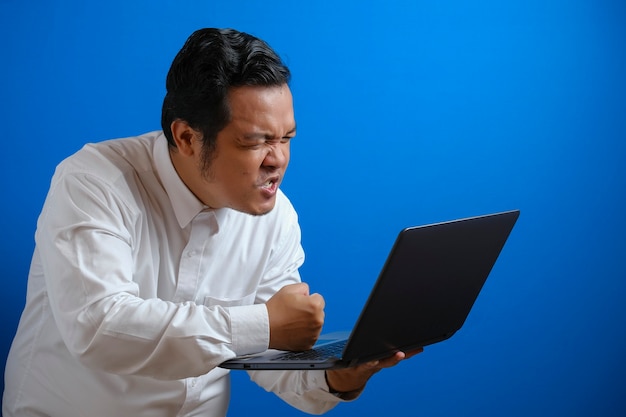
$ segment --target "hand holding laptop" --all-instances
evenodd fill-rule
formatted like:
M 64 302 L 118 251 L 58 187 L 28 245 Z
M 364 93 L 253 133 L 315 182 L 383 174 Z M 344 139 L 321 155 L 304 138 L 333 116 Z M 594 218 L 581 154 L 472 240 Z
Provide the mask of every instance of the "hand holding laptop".
M 417 354 L 422 352 L 424 348 L 418 348 L 411 352 L 396 352 L 393 356 L 386 358 L 369 362 L 353 367 L 336 370 L 330 369 L 326 370 L 326 379 L 331 392 L 342 393 L 342 398 L 347 400 L 356 398 L 365 387 L 368 380 L 376 373 L 383 369 L 392 367 L 404 360 L 408 359 Z
M 324 310 L 325 303 L 323 297 L 317 293 L 309 295 L 309 286 L 304 283 L 286 285 L 266 302 L 270 325 L 270 348 L 275 349 L 293 351 L 302 351 L 310 349 L 318 339 L 324 322 Z

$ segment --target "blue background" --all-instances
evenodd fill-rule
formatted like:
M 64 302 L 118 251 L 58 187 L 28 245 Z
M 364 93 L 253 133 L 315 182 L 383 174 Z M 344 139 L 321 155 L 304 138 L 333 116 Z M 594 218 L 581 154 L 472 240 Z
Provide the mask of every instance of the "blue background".
M 192 30 L 205 26 L 234 27 L 264 38 L 280 53 L 292 70 L 298 133 L 292 144 L 292 163 L 283 188 L 299 211 L 307 260 L 301 275 L 327 301 L 325 331 L 344 330 L 352 325 L 398 231 L 405 226 L 517 208 L 523 213 L 463 329 L 448 341 L 431 347 L 410 361 L 375 376 L 358 402 L 339 406 L 328 415 L 459 416 L 626 416 L 626 230 L 625 211 L 626 169 L 626 2 L 605 0 L 361 1 L 142 1 L 110 0 L 105 2 L 0 0 L 0 121 L 3 151 L 0 155 L 1 276 L 4 284 L 0 295 L 0 357 L 5 358 L 24 300 L 35 225 L 55 165 L 87 142 L 138 134 L 158 128 L 165 75 L 174 56 Z M 250 382 L 245 373 L 234 373 L 230 416 L 302 415 Z

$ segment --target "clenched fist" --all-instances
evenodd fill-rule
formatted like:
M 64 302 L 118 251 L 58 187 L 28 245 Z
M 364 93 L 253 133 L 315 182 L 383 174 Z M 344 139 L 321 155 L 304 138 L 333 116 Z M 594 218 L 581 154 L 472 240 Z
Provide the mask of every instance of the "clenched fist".
M 270 348 L 283 350 L 300 351 L 310 349 L 318 339 L 324 322 L 324 310 L 325 303 L 323 297 L 317 293 L 309 295 L 309 287 L 306 283 L 290 284 L 282 288 L 267 301 L 266 306 L 268 311 L 270 326 Z

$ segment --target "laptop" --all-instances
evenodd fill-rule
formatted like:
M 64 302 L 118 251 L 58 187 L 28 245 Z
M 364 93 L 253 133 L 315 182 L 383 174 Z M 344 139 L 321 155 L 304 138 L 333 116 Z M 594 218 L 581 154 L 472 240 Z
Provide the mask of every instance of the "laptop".
M 519 210 L 509 211 L 402 229 L 398 236 L 352 331 L 344 333 L 344 337 L 330 340 L 323 334 L 311 350 L 297 352 L 272 350 L 229 360 L 221 364 L 221 368 L 247 370 L 339 369 L 391 356 L 398 351 L 407 352 L 448 339 L 462 327 L 519 216 Z

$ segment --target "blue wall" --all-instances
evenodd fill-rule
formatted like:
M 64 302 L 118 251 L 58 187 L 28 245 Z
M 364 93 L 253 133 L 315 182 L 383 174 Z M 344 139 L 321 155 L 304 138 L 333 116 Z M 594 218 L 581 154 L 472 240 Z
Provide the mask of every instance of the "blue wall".
M 464 328 L 447 342 L 433 346 L 409 362 L 377 375 L 359 401 L 340 406 L 329 415 L 514 416 L 626 416 L 626 219 L 626 5 L 624 1 L 599 0 L 417 1 L 221 1 L 34 1 L 0 0 L 0 119 L 4 146 L 0 164 L 2 288 L 0 295 L 0 356 L 5 357 L 23 305 L 36 219 L 55 165 L 86 142 L 136 134 L 158 128 L 165 74 L 174 55 L 192 30 L 208 26 L 235 27 L 267 39 L 292 68 L 298 129 L 290 170 L 284 186 L 300 214 L 308 260 L 302 271 L 304 278 L 327 299 L 327 332 L 351 326 L 398 230 L 406 226 L 520 207 L 523 214 Z M 300 415 L 236 373 L 231 415 Z

